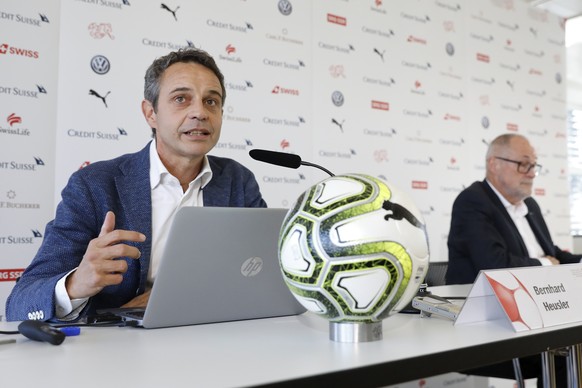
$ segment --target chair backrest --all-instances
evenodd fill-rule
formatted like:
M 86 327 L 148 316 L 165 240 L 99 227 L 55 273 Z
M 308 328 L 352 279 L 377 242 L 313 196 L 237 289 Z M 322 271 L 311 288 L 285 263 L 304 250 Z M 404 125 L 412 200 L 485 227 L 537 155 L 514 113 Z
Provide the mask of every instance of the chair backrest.
M 443 261 L 441 262 L 429 262 L 429 266 L 426 277 L 424 282 L 429 286 L 441 286 L 446 284 L 445 277 L 448 265 L 448 261 Z

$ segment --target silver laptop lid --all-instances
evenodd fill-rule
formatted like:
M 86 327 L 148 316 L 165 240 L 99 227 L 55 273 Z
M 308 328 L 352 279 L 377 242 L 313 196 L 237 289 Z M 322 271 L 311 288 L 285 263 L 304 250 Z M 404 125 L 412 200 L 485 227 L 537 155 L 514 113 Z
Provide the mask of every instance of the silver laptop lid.
M 278 235 L 287 210 L 271 208 L 184 207 L 178 211 L 172 224 L 169 235 L 142 324 L 146 328 L 165 327 L 293 315 L 302 313 L 306 310 L 293 296 L 285 284 L 278 261 Z

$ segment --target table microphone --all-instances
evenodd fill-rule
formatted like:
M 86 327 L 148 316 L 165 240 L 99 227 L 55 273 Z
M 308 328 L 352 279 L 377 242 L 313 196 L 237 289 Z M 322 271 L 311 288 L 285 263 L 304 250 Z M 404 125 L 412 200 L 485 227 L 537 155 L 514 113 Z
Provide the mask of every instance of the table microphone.
M 59 345 L 63 342 L 65 338 L 65 334 L 57 328 L 56 328 L 45 322 L 37 320 L 25 320 L 18 325 L 18 331 L 23 335 L 28 338 L 32 340 L 39 341 L 48 342 L 54 345 Z
M 333 177 L 334 175 L 333 173 L 321 166 L 310 162 L 302 161 L 300 156 L 293 154 L 288 153 L 265 150 L 258 149 L 254 149 L 249 151 L 249 155 L 254 159 L 263 162 L 280 166 L 296 169 L 303 165 L 314 167 L 320 169 L 328 174 Z

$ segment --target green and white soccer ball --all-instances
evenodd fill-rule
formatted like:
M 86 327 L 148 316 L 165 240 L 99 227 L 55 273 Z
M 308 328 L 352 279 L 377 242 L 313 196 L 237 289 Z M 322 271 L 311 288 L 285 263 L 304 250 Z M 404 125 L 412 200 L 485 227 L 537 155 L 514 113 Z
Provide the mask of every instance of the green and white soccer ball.
M 374 323 L 405 307 L 416 294 L 426 274 L 429 263 L 429 249 L 424 220 L 414 203 L 402 192 L 380 179 L 360 174 L 345 174 L 326 179 L 313 186 L 301 195 L 288 212 L 281 228 L 279 239 L 279 261 L 286 284 L 299 302 L 308 310 L 333 322 Z

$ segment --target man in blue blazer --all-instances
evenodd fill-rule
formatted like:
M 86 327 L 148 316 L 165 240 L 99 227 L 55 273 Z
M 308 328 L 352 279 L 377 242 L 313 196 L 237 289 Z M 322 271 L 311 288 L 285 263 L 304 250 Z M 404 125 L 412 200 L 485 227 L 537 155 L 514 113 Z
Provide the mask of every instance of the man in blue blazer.
M 535 151 L 526 138 L 516 134 L 504 134 L 493 140 L 489 146 L 486 156 L 486 179 L 481 182 L 475 182 L 460 193 L 454 202 L 448 241 L 449 259 L 446 277 L 447 284 L 468 284 L 474 282 L 480 270 L 529 266 L 552 265 L 563 263 L 579 263 L 582 256 L 563 251 L 553 243 L 539 206 L 531 196 L 533 181 L 540 169 Z M 515 377 L 513 363 L 509 361 L 460 372 L 466 374 L 488 376 L 513 379 Z M 537 378 L 538 387 L 543 387 L 541 355 L 520 358 L 521 371 L 524 378 Z M 563 358 L 558 357 L 555 361 L 557 387 L 566 386 L 566 366 Z
M 155 138 L 138 153 L 124 155 L 112 160 L 93 163 L 73 174 L 62 192 L 62 200 L 57 208 L 55 219 L 47 224 L 44 239 L 37 254 L 14 287 L 6 303 L 7 320 L 74 320 L 102 308 L 145 305 L 171 222 L 176 211 L 184 206 L 267 207 L 252 172 L 234 160 L 206 155 L 219 140 L 224 102 L 226 95 L 223 76 L 212 57 L 199 49 L 182 49 L 155 60 L 146 72 L 142 110 Z
M 506 134 L 498 137 L 490 144 L 486 159 L 486 179 L 480 182 L 476 182 L 461 192 L 454 202 L 448 240 L 449 262 L 446 277 L 447 284 L 464 284 L 473 283 L 480 270 L 580 262 L 581 257 L 562 250 L 554 244 L 537 202 L 531 196 L 533 181 L 540 169 L 535 152 L 526 138 L 516 134 Z

